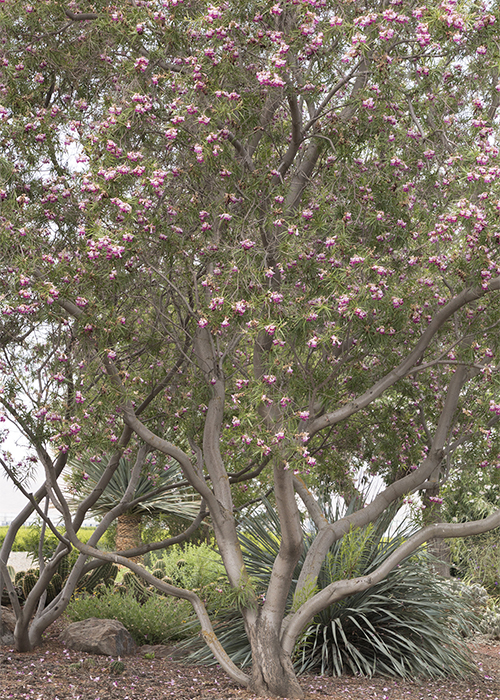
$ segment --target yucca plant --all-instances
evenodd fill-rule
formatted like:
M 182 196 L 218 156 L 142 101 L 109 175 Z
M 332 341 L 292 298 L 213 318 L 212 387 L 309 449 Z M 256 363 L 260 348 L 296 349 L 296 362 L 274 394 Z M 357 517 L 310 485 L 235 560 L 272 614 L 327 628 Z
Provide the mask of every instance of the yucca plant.
M 142 498 L 141 502 L 130 508 L 117 518 L 116 550 L 122 551 L 137 547 L 140 543 L 140 533 L 142 517 L 146 515 L 154 516 L 160 514 L 169 515 L 193 521 L 199 510 L 200 502 L 187 487 L 172 488 L 179 479 L 181 468 L 177 465 L 172 465 L 167 468 L 153 467 L 147 461 L 139 479 L 132 499 Z M 127 459 L 121 458 L 111 480 L 90 512 L 97 516 L 103 516 L 120 502 L 129 484 L 133 463 Z M 84 461 L 71 461 L 72 474 L 70 482 L 74 495 L 72 499 L 74 504 L 79 503 L 95 488 L 105 468 L 103 463 L 86 460 Z
M 313 621 L 297 644 L 294 661 L 297 673 L 309 672 L 338 675 L 348 672 L 365 676 L 376 674 L 409 678 L 470 675 L 475 670 L 462 637 L 479 622 L 466 597 L 453 594 L 446 581 L 437 578 L 431 571 L 429 554 L 421 550 L 401 563 L 386 579 L 372 588 L 338 602 L 321 612 Z M 368 574 L 378 567 L 397 547 L 409 532 L 408 527 L 398 526 L 388 535 L 396 513 L 394 509 L 366 528 L 352 532 L 333 545 L 324 564 L 313 593 L 334 581 Z M 280 540 L 279 520 L 268 502 L 265 509 L 242 523 L 240 537 L 244 550 L 245 561 L 255 586 L 264 595 Z M 243 666 L 251 662 L 250 648 L 241 622 L 234 608 L 219 619 L 219 638 L 232 659 Z M 303 602 L 294 600 L 293 591 L 303 561 L 303 557 L 297 566 L 288 603 L 289 610 Z M 209 654 L 203 649 L 198 649 L 190 655 L 193 661 L 208 662 Z M 306 552 L 312 538 L 304 534 Z

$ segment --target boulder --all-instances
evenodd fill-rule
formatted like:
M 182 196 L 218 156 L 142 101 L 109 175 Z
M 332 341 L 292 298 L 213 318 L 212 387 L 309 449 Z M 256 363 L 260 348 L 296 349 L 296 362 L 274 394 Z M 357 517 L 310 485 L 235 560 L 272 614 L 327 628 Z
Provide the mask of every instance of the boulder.
M 14 636 L 11 632 L 7 632 L 3 634 L 0 634 L 0 646 L 14 647 Z
M 109 619 L 89 618 L 85 620 L 71 624 L 59 635 L 59 641 L 69 648 L 74 650 L 117 657 L 134 654 L 136 650 L 136 645 L 130 634 L 120 621 Z
M 11 609 L 1 605 L 1 614 L 0 633 L 4 633 L 8 631 L 13 632 L 15 628 L 16 620 L 15 616 Z
M 1 606 L 0 638 L 0 645 L 7 646 L 12 646 L 14 642 L 13 632 L 15 627 L 16 619 L 14 614 L 11 609 Z

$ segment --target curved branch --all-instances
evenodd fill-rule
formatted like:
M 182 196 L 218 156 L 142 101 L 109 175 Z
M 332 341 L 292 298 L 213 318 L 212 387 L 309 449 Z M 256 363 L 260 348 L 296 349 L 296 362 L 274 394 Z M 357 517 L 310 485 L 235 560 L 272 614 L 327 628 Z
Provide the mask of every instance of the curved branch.
M 65 10 L 66 16 L 73 21 L 85 21 L 98 19 L 99 15 L 96 13 L 75 13 L 69 10 Z
M 440 465 L 444 456 L 444 450 L 458 402 L 462 388 L 468 376 L 468 368 L 463 365 L 456 370 L 451 379 L 448 387 L 444 404 L 429 452 L 418 469 L 390 485 L 377 495 L 372 502 L 360 510 L 342 518 L 334 523 L 324 526 L 318 533 L 309 549 L 297 583 L 296 591 L 298 592 L 317 578 L 319 574 L 323 560 L 332 544 L 349 532 L 351 528 L 362 527 L 373 521 L 390 505 L 426 481 Z
M 158 590 L 168 595 L 186 600 L 192 604 L 202 629 L 202 636 L 221 666 L 233 680 L 243 685 L 248 685 L 250 679 L 248 675 L 242 672 L 230 659 L 217 638 L 204 604 L 194 592 L 174 586 L 158 579 L 141 566 L 117 554 L 103 552 L 79 541 L 74 532 L 69 532 L 70 538 L 73 545 L 83 554 L 90 555 L 102 560 L 125 566 L 149 584 L 153 586 Z
M 205 481 L 198 476 L 187 454 L 182 450 L 163 438 L 156 435 L 143 424 L 137 417 L 131 405 L 128 403 L 123 407 L 124 419 L 127 425 L 143 440 L 154 448 L 176 460 L 180 465 L 183 472 L 188 482 L 207 502 L 211 511 L 213 506 L 216 513 L 218 511 L 216 502 L 213 494 L 207 485 Z
M 293 482 L 295 491 L 299 496 L 306 508 L 309 515 L 313 521 L 319 532 L 328 525 L 328 521 L 310 490 L 308 488 L 302 478 L 295 475 Z
M 373 572 L 367 576 L 363 576 L 348 580 L 337 581 L 332 583 L 304 603 L 291 618 L 282 638 L 282 643 L 285 653 L 292 653 L 297 637 L 314 616 L 333 603 L 353 594 L 369 589 L 382 580 L 400 563 L 424 543 L 435 538 L 442 539 L 458 537 L 465 537 L 486 532 L 500 526 L 500 509 L 493 514 L 482 520 L 472 521 L 468 523 L 435 523 L 424 528 L 406 540 Z
M 277 459 L 274 466 L 274 490 L 280 525 L 281 539 L 278 553 L 273 564 L 270 580 L 267 588 L 265 601 L 261 613 L 261 620 L 266 620 L 268 624 L 278 632 L 282 621 L 287 599 L 295 567 L 303 550 L 303 535 L 299 511 L 294 493 L 293 474 L 285 465 L 283 459 Z
M 312 421 L 307 427 L 310 437 L 325 428 L 339 423 L 370 404 L 409 372 L 420 359 L 434 337 L 442 327 L 460 308 L 477 300 L 489 293 L 500 290 L 500 277 L 496 277 L 490 281 L 486 289 L 479 286 L 464 290 L 439 310 L 431 321 L 413 350 L 400 364 L 353 401 L 347 403 L 335 411 L 327 413 Z
M 52 533 L 61 543 L 65 544 L 69 551 L 69 542 L 59 532 L 52 522 L 41 509 L 35 497 L 32 493 L 28 493 L 19 480 L 15 476 L 4 460 L 0 456 L 0 463 L 16 487 L 25 497 L 30 503 L 44 524 L 48 526 Z

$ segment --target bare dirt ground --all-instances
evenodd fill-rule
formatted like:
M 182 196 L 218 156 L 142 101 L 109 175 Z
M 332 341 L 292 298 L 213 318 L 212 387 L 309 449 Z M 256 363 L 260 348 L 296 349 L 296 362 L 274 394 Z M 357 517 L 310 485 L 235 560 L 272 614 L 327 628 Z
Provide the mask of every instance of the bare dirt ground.
M 31 653 L 20 654 L 7 647 L 0 647 L 0 700 L 250 700 L 254 700 L 255 696 L 234 684 L 218 667 L 189 666 L 175 658 L 175 648 L 162 647 L 155 650 L 155 658 L 143 658 L 144 648 L 136 656 L 123 658 L 125 667 L 122 673 L 112 673 L 110 658 L 65 649 L 57 640 L 60 628 L 57 623 L 47 635 L 43 644 Z M 477 639 L 469 645 L 477 667 L 477 674 L 465 680 L 446 679 L 438 681 L 407 682 L 399 679 L 373 678 L 302 676 L 301 681 L 307 700 L 500 700 L 500 644 L 494 644 L 484 639 Z

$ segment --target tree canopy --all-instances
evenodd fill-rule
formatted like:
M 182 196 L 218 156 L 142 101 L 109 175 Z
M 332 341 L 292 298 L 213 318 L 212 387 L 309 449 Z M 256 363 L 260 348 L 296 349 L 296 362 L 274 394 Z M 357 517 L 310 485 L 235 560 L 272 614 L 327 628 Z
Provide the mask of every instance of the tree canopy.
M 92 491 L 74 521 L 56 479 L 70 456 L 96 459 L 116 449 L 102 482 L 105 488 L 119 459 L 147 446 L 180 465 L 183 478 L 202 498 L 200 520 L 208 510 L 231 585 L 246 589 L 247 577 L 236 534 L 235 510 L 272 488 L 283 536 L 265 602 L 248 599 L 244 614 L 255 662 L 252 679 L 223 661 L 232 676 L 259 691 L 301 696 L 289 659 L 296 637 L 312 616 L 338 598 L 371 583 L 365 579 L 331 584 L 284 619 L 287 590 L 303 545 L 296 494 L 319 530 L 303 566 L 298 589 L 311 590 L 329 546 L 345 533 L 376 518 L 391 503 L 420 488 L 439 485 L 469 446 L 474 469 L 494 469 L 498 462 L 498 359 L 500 201 L 497 135 L 500 92 L 497 3 L 433 4 L 304 0 L 259 3 L 231 1 L 216 5 L 195 0 L 137 0 L 123 3 L 42 1 L 31 5 L 7 0 L 1 5 L 0 196 L 1 403 L 6 417 L 23 430 L 47 472 L 47 490 L 64 515 L 68 538 L 84 555 L 97 554 L 96 541 L 81 545 L 74 528 L 100 495 Z M 314 495 L 319 482 L 340 495 L 352 494 L 359 467 L 367 465 L 389 485 L 369 506 L 329 525 Z M 389 560 L 392 567 L 420 541 L 497 526 L 500 518 L 496 513 L 480 523 L 427 527 Z M 3 462 L 13 476 L 23 469 Z

